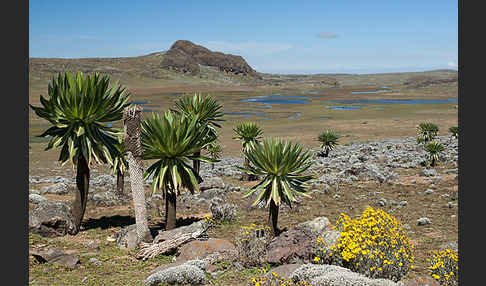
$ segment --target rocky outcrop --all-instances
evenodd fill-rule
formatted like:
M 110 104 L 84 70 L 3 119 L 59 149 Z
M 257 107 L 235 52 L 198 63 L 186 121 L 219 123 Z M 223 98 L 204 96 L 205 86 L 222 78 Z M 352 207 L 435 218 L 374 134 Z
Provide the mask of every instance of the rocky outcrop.
M 29 213 L 29 232 L 35 233 L 45 237 L 50 237 L 63 236 L 74 231 L 75 225 L 69 207 L 65 204 L 61 202 L 45 199 L 47 200 L 40 200 Z
M 68 254 L 62 251 L 55 248 L 51 248 L 45 251 L 35 252 L 35 251 L 30 253 L 38 262 L 43 263 L 54 263 L 63 265 L 71 269 L 75 269 L 80 265 L 80 261 L 78 256 L 73 254 Z
M 184 73 L 188 73 L 192 75 L 196 75 L 200 73 L 200 65 L 205 66 L 216 67 L 221 71 L 233 74 L 238 74 L 246 76 L 259 77 L 255 70 L 252 69 L 242 57 L 229 54 L 225 54 L 220 52 L 213 52 L 206 48 L 186 40 L 177 40 L 165 54 L 161 64 L 162 68 L 176 71 Z
M 329 220 L 325 217 L 318 217 L 313 220 L 302 223 L 293 228 L 282 233 L 271 241 L 267 248 L 265 259 L 265 261 L 271 264 L 275 264 L 296 263 L 297 261 L 301 261 L 310 263 L 314 257 L 315 253 L 314 252 L 317 238 L 322 237 L 325 241 L 327 246 L 335 243 L 339 235 L 338 231 L 332 229 Z
M 407 88 L 421 88 L 433 85 L 441 84 L 446 83 L 456 82 L 458 81 L 458 77 L 457 76 L 453 76 L 448 78 L 439 78 L 427 76 L 415 76 L 417 77 L 412 77 L 407 80 L 403 83 Z

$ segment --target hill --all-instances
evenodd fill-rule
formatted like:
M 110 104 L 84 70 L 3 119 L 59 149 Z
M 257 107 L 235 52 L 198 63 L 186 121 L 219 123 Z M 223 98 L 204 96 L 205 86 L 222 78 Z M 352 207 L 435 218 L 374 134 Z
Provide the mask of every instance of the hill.
M 458 72 L 454 70 L 437 70 L 421 72 L 388 73 L 378 74 L 313 74 L 309 75 L 295 74 L 269 74 L 256 71 L 240 56 L 215 52 L 186 40 L 179 40 L 174 43 L 169 50 L 136 57 L 98 58 L 29 58 L 29 83 L 31 91 L 45 90 L 50 79 L 58 73 L 68 71 L 75 72 L 79 71 L 87 73 L 97 72 L 109 74 L 114 80 L 118 80 L 127 86 L 178 86 L 185 85 L 266 87 L 309 86 L 322 88 L 364 85 L 400 85 L 406 88 L 421 88 L 433 85 L 450 84 L 457 85 Z

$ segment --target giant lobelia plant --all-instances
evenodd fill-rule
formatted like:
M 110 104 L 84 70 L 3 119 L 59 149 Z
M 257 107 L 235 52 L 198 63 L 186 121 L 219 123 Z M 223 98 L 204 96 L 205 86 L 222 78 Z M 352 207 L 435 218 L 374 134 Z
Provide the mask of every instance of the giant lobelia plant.
M 146 160 L 157 160 L 145 171 L 145 178 L 153 176 L 152 191 L 161 190 L 165 199 L 165 218 L 166 220 L 165 227 L 167 231 L 176 227 L 176 200 L 181 191 L 187 190 L 192 193 L 199 190 L 198 183 L 203 180 L 196 171 L 188 163 L 192 160 L 211 162 L 216 161 L 196 154 L 208 143 L 210 130 L 203 125 L 199 125 L 198 115 L 191 118 L 169 111 L 161 117 L 157 113 L 152 113 L 152 116 L 143 121 L 141 127 L 141 133 L 143 152 L 143 158 Z
M 272 231 L 273 236 L 279 235 L 279 230 L 277 226 L 279 207 L 282 202 L 292 208 L 292 202 L 296 202 L 296 196 L 301 195 L 306 197 L 310 197 L 306 192 L 307 182 L 313 179 L 312 175 L 308 175 L 304 174 L 313 163 L 311 154 L 309 150 L 303 152 L 302 145 L 288 141 L 285 142 L 278 138 L 264 139 L 262 145 L 254 141 L 249 143 L 251 147 L 243 151 L 245 157 L 249 160 L 250 164 L 247 168 L 239 168 L 245 172 L 251 174 L 262 176 L 261 182 L 252 187 L 243 197 L 247 197 L 257 192 L 258 194 L 253 204 L 254 207 L 263 201 L 269 209 L 268 224 Z
M 63 166 L 66 162 L 71 161 L 73 169 L 76 164 L 76 182 L 77 190 L 71 210 L 76 228 L 70 233 L 75 235 L 79 232 L 82 220 L 85 212 L 89 189 L 90 171 L 90 166 L 93 162 L 100 163 L 112 163 L 112 154 L 116 152 L 117 137 L 120 131 L 114 128 L 103 125 L 121 119 L 124 108 L 130 105 L 129 99 L 130 94 L 118 84 L 109 87 L 110 76 L 102 76 L 97 73 L 93 75 L 85 75 L 79 72 L 74 75 L 67 72 L 51 80 L 48 86 L 48 98 L 40 97 L 41 107 L 30 106 L 38 116 L 47 120 L 52 126 L 39 136 L 51 138 L 45 150 L 61 147 L 58 159 Z

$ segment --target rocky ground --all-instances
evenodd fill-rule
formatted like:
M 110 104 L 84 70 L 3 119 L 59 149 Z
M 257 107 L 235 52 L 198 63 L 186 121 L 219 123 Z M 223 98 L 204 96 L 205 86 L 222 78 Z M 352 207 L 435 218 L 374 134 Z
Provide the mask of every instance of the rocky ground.
M 31 260 L 29 269 L 31 285 L 61 285 L 68 276 L 74 286 L 104 281 L 105 285 L 119 285 L 122 280 L 128 285 L 156 285 L 161 282 L 172 283 L 200 283 L 210 285 L 248 285 L 250 277 L 256 273 L 254 268 L 243 266 L 237 260 L 236 238 L 241 227 L 251 223 L 264 224 L 268 214 L 264 206 L 251 207 L 252 197 L 243 200 L 242 196 L 255 182 L 240 181 L 242 173 L 236 168 L 244 163 L 242 158 L 226 157 L 214 165 L 202 163 L 201 174 L 204 180 L 200 187 L 202 192 L 193 195 L 185 193 L 178 197 L 177 208 L 180 225 L 194 225 L 207 214 L 226 222 L 211 227 L 196 239 L 184 244 L 173 252 L 145 260 L 137 259 L 136 239 L 133 235 L 134 216 L 129 195 L 121 197 L 115 194 L 116 177 L 110 174 L 96 173 L 91 178 L 87 212 L 82 231 L 74 237 L 66 234 L 72 226 L 69 210 L 69 203 L 75 190 L 75 177 L 29 175 L 29 219 Z M 457 248 L 458 141 L 446 135 L 436 138 L 445 148 L 437 167 L 426 167 L 427 154 L 413 137 L 372 142 L 357 142 L 339 146 L 326 157 L 318 156 L 320 150 L 313 150 L 315 163 L 309 171 L 315 178 L 309 190 L 313 199 L 301 199 L 292 209 L 282 206 L 278 224 L 286 232 L 273 240 L 263 256 L 263 264 L 273 268 L 282 267 L 288 270 L 278 272 L 287 277 L 307 275 L 305 279 L 314 281 L 315 285 L 327 285 L 331 279 L 354 285 L 396 285 L 391 281 L 371 281 L 342 269 L 333 272 L 343 274 L 330 277 L 326 267 L 309 271 L 312 254 L 311 248 L 317 235 L 333 237 L 326 226 L 334 223 L 341 212 L 358 217 L 367 205 L 384 209 L 402 222 L 415 247 L 417 266 L 402 282 L 406 285 L 424 285 L 416 281 L 427 280 L 426 261 L 428 251 L 449 245 Z M 156 238 L 163 225 L 163 198 L 158 194 L 150 194 L 150 178 L 146 183 L 150 226 Z M 120 265 L 129 273 L 116 278 Z M 126 177 L 126 192 L 129 192 L 129 178 Z

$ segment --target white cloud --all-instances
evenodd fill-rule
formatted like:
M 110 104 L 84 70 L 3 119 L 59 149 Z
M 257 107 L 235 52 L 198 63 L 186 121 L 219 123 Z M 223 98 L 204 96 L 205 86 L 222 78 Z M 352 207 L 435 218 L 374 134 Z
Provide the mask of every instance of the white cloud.
M 447 65 L 450 67 L 454 68 L 458 68 L 458 65 L 453 61 L 449 61 Z
M 209 41 L 201 45 L 213 51 L 217 51 L 225 53 L 229 53 L 238 55 L 253 56 L 265 56 L 288 50 L 294 46 L 285 43 L 271 42 L 256 42 L 252 41 L 246 42 L 233 43 L 222 41 Z
M 329 32 L 326 32 L 318 34 L 318 37 L 320 38 L 327 39 L 336 38 L 339 36 L 335 33 Z

